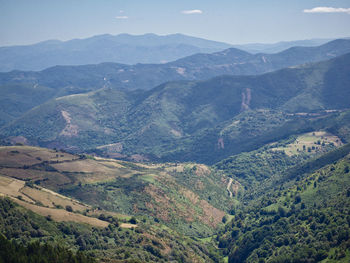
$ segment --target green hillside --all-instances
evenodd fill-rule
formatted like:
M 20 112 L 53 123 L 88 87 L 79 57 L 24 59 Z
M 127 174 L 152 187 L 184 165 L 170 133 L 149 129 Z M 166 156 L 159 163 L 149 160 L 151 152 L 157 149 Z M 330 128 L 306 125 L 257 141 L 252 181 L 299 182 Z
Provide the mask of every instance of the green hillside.
M 112 63 L 104 63 L 96 65 L 68 66 L 55 66 L 38 72 L 24 71 L 14 71 L 0 74 L 0 89 L 2 96 L 0 101 L 3 106 L 0 110 L 0 125 L 10 122 L 32 108 L 50 99 L 62 96 L 93 91 L 106 87 L 119 90 L 149 90 L 165 82 L 184 80 L 205 80 L 222 75 L 255 75 L 302 64 L 330 59 L 350 52 L 350 40 L 343 40 L 339 39 L 317 47 L 306 47 L 292 48 L 276 54 L 251 54 L 234 48 L 211 54 L 198 54 L 175 61 L 163 64 L 145 64 L 127 65 Z M 37 96 L 39 91 L 42 96 Z M 287 79 L 287 83 L 293 79 Z M 16 105 L 15 110 L 12 105 Z M 20 90 L 24 91 L 23 95 Z
M 15 263 L 38 262 L 59 262 L 76 263 L 74 262 L 85 263 L 96 262 L 94 259 L 86 256 L 82 253 L 73 254 L 71 251 L 66 248 L 63 248 L 59 246 L 54 246 L 47 244 L 43 245 L 38 242 L 34 242 L 25 246 L 21 244 L 16 244 L 16 242 L 7 240 L 2 234 L 0 237 L 0 262 Z
M 20 118 L 1 129 L 1 134 L 6 137 L 23 136 L 30 143 L 52 148 L 62 148 L 77 152 L 92 151 L 112 157 L 134 158 L 136 153 L 144 159 L 174 161 L 192 161 L 214 163 L 231 155 L 246 151 L 250 151 L 271 142 L 286 138 L 290 135 L 324 129 L 329 129 L 338 123 L 337 119 L 349 115 L 344 111 L 349 107 L 350 95 L 347 88 L 349 84 L 350 54 L 327 61 L 295 68 L 290 68 L 258 76 L 224 76 L 201 82 L 170 82 L 146 92 L 122 92 L 108 87 L 93 92 L 62 97 L 50 101 L 28 112 Z
M 0 227 L 1 234 L 0 241 L 1 250 L 0 255 L 1 262 L 30 262 L 39 262 L 36 260 L 47 260 L 42 262 L 160 262 L 179 261 L 213 262 L 218 256 L 215 251 L 210 247 L 185 237 L 158 224 L 139 221 L 136 229 L 121 228 L 119 220 L 110 216 L 105 219 L 112 222 L 107 228 L 98 228 L 71 222 L 57 222 L 47 217 L 40 216 L 19 206 L 7 198 L 0 197 L 0 212 L 1 216 Z M 17 258 L 13 259 L 16 254 Z
M 34 147 L 20 146 L 12 146 L 8 147 L 0 147 L 0 193 L 14 197 L 23 196 L 23 201 L 39 203 L 51 208 L 50 212 L 55 213 L 54 208 L 70 205 L 76 211 L 92 210 L 94 208 L 121 214 L 143 216 L 150 220 L 160 222 L 183 234 L 198 237 L 207 237 L 213 234 L 214 229 L 222 223 L 222 219 L 230 210 L 234 204 L 234 200 L 229 197 L 227 191 L 228 178 L 204 165 L 192 163 L 167 163 L 156 165 L 137 164 L 116 160 L 73 155 L 57 151 Z M 82 206 L 76 201 L 68 203 L 53 197 L 47 198 L 45 192 L 39 191 L 41 186 L 76 199 L 89 206 Z M 84 222 L 90 222 L 88 219 L 80 218 Z M 101 221 L 92 224 L 101 225 Z M 12 177 L 15 181 L 8 179 Z
M 219 246 L 225 250 L 229 256 L 229 262 L 348 262 L 350 257 L 349 244 L 350 239 L 349 194 L 350 184 L 349 170 L 350 160 L 348 156 L 311 173 L 305 174 L 292 183 L 282 183 L 271 191 L 266 191 L 253 201 L 238 208 L 234 217 L 218 235 Z

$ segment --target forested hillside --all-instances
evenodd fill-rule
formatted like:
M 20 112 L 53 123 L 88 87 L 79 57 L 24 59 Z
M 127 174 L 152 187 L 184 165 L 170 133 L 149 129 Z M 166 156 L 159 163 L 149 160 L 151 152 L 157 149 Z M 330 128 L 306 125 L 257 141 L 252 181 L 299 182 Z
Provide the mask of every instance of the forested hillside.
M 247 205 L 241 207 L 237 210 L 234 218 L 219 235 L 218 240 L 220 242 L 219 247 L 223 248 L 229 254 L 229 262 L 266 262 L 264 261 L 274 262 L 348 262 L 350 257 L 349 234 L 350 218 L 349 207 L 350 193 L 349 170 L 350 160 L 348 156 L 311 173 L 299 174 L 297 180 L 293 179 L 293 184 L 286 182 L 271 190 L 264 193 L 254 201 Z
M 350 40 L 343 40 L 339 39 L 317 47 L 297 47 L 275 54 L 252 54 L 234 48 L 211 54 L 198 54 L 175 61 L 163 64 L 144 64 L 128 65 L 112 63 L 107 63 L 76 66 L 54 66 L 38 72 L 28 71 L 14 71 L 6 73 L 0 73 L 0 89 L 2 96 L 0 100 L 0 126 L 19 117 L 30 109 L 51 99 L 67 95 L 78 94 L 94 91 L 103 88 L 110 88 L 114 90 L 149 90 L 168 81 L 195 80 L 207 80 L 214 77 L 224 75 L 255 75 L 301 64 L 320 61 L 330 59 L 350 52 Z
M 309 132 L 315 130 L 326 129 L 347 124 L 339 120 L 347 118 L 350 98 L 350 94 L 347 88 L 350 82 L 350 56 L 349 54 L 327 61 L 278 71 L 258 76 L 223 76 L 202 82 L 170 82 L 146 92 L 123 92 L 107 87 L 94 92 L 61 97 L 50 101 L 28 112 L 20 118 L 1 129 L 0 133 L 5 137 L 21 136 L 28 143 L 53 148 L 63 148 L 74 152 L 92 151 L 102 154 L 127 158 L 137 154 L 148 160 L 192 161 L 203 162 L 211 164 L 229 156 L 244 151 L 251 151 L 268 143 L 283 139 L 294 134 Z

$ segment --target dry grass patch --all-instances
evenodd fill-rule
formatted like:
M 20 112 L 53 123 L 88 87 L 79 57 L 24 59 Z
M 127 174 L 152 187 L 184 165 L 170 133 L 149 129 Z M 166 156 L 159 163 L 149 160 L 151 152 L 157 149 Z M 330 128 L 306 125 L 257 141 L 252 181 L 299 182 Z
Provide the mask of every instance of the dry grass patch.
M 72 213 L 62 209 L 58 209 L 43 207 L 32 204 L 13 198 L 14 201 L 20 205 L 34 212 L 43 216 L 49 216 L 54 220 L 60 222 L 64 221 L 67 222 L 72 222 L 83 223 L 91 225 L 97 227 L 106 227 L 110 224 L 108 222 L 100 220 L 96 218 L 90 217 L 85 216 L 80 214 Z
M 89 206 L 83 205 L 80 203 L 71 199 L 67 198 L 48 190 L 32 188 L 30 187 L 25 187 L 20 191 L 24 194 L 28 196 L 32 199 L 41 203 L 45 206 L 53 208 L 56 206 L 60 205 L 64 208 L 67 206 L 71 206 L 74 211 L 83 211 L 89 208 Z
M 204 200 L 201 200 L 198 195 L 188 190 L 183 190 L 182 193 L 186 198 L 190 200 L 190 201 L 193 205 L 201 208 L 203 212 L 199 217 L 200 221 L 210 226 L 215 227 L 220 223 L 222 222 L 223 215 L 224 217 L 226 213 L 214 207 Z
M 116 162 L 110 161 L 99 161 L 99 163 L 107 167 L 108 168 L 114 169 L 117 168 L 123 168 L 125 167 L 120 164 Z
M 66 162 L 54 164 L 52 164 L 53 167 L 58 170 L 62 172 L 66 172 L 77 173 L 81 172 L 82 173 L 110 173 L 114 170 L 103 165 L 96 161 L 87 159 L 88 160 L 79 160 L 72 162 Z
M 222 222 L 222 218 L 225 216 L 225 212 L 222 211 L 216 208 L 211 205 L 206 201 L 205 200 L 201 200 L 200 203 L 200 207 L 201 207 L 203 211 L 203 215 L 201 217 L 201 221 L 210 226 L 215 227 Z
M 71 179 L 68 177 L 62 174 L 55 172 L 51 172 L 39 170 L 26 169 L 16 168 L 2 168 L 4 169 L 0 169 L 0 174 L 22 180 L 30 180 L 34 181 L 37 180 L 44 181 L 45 186 L 50 186 L 54 187 L 58 185 L 62 185 L 72 183 Z
M 91 183 L 107 181 L 112 180 L 116 177 L 121 176 L 126 176 L 126 173 L 119 168 L 111 166 L 110 164 L 106 165 L 97 161 L 91 160 L 77 160 L 79 161 L 60 163 L 51 165 L 56 169 L 61 172 L 70 173 L 77 173 L 73 176 L 79 181 L 85 183 Z
M 8 147 L 0 147 L 0 166 L 7 167 L 22 167 L 25 165 L 31 165 L 36 164 L 41 162 L 41 160 L 36 160 L 38 159 L 34 158 L 27 153 L 28 152 L 27 147 L 26 148 L 24 152 L 21 145 L 21 147 L 15 146 L 10 146 Z
M 184 165 L 182 164 L 175 164 L 173 165 L 172 165 L 168 167 L 165 168 L 165 171 L 172 172 L 177 172 L 181 173 L 184 172 Z
M 6 196 L 15 197 L 21 196 L 22 199 L 28 202 L 33 202 L 33 200 L 26 196 L 21 192 L 21 189 L 24 187 L 25 183 L 24 181 L 16 180 L 18 179 L 9 178 L 4 176 L 0 176 L 0 193 L 1 193 Z
M 211 172 L 209 168 L 210 167 L 208 167 L 205 165 L 201 164 L 197 164 L 196 167 L 195 174 L 198 176 L 206 176 L 210 174 Z
M 21 167 L 24 165 L 28 165 L 28 166 L 37 164 L 41 163 L 45 161 L 58 161 L 58 162 L 75 160 L 79 158 L 79 157 L 67 153 L 57 152 L 54 150 L 46 149 L 37 147 L 25 146 L 7 146 L 3 147 L 0 147 L 0 166 L 9 167 Z
M 138 225 L 127 223 L 122 223 L 121 222 L 120 227 L 124 228 L 133 229 L 131 228 L 136 228 L 137 226 Z
M 80 211 L 86 210 L 90 207 L 80 202 L 70 198 L 64 196 L 47 189 L 38 187 L 33 188 L 31 187 L 25 186 L 25 182 L 20 180 L 3 176 L 0 176 L 0 191 L 3 195 L 12 197 L 17 198 L 20 196 L 21 199 L 27 202 L 34 203 L 38 202 L 45 206 L 50 207 L 54 207 L 59 205 L 63 207 L 70 206 L 75 210 Z

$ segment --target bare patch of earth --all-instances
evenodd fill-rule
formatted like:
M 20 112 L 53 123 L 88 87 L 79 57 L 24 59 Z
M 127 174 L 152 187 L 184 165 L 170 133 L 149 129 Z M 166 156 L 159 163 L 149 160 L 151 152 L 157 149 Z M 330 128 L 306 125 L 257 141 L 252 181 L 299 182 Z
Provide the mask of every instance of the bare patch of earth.
M 64 129 L 61 131 L 60 136 L 64 136 L 69 137 L 77 136 L 78 134 L 78 126 L 71 123 L 71 118 L 70 114 L 66 111 L 62 110 L 61 112 L 62 116 L 65 120 L 66 121 L 66 125 Z

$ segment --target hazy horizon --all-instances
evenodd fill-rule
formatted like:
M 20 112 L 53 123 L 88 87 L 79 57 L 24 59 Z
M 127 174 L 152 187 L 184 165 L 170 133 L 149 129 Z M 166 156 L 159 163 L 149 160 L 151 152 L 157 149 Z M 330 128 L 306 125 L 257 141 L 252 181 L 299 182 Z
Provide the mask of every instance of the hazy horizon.
M 21 46 L 33 45 L 50 41 L 68 42 L 74 40 L 82 40 L 91 38 L 105 35 L 116 36 L 123 35 L 138 36 L 142 36 L 151 34 L 164 37 L 178 34 L 190 37 L 199 38 L 211 41 L 221 42 L 226 44 L 235 45 L 246 45 L 265 44 L 267 45 L 272 44 L 270 45 L 286 42 L 306 41 L 311 40 L 326 40 L 341 39 L 350 38 L 350 34 L 349 36 L 341 36 L 333 38 L 312 38 L 298 39 L 294 39 L 286 40 L 282 39 L 278 41 L 270 42 L 257 42 L 237 43 L 233 43 L 225 42 L 214 39 L 207 38 L 203 38 L 199 36 L 190 35 L 181 33 L 162 34 L 158 34 L 151 32 L 146 33 L 142 34 L 133 34 L 125 32 L 126 33 L 113 34 L 107 33 L 101 34 L 82 37 L 79 37 L 67 39 L 44 39 L 36 42 L 24 44 L 5 45 L 1 46 L 0 44 L 0 47 Z
M 81 1 L 66 1 L 16 0 L 12 1 L 0 0 L 0 46 L 23 45 L 32 44 L 48 40 L 58 40 L 65 41 L 80 38 L 86 38 L 98 35 L 107 34 L 116 35 L 124 33 L 135 35 L 141 35 L 149 33 L 160 35 L 166 35 L 179 33 L 187 35 L 236 45 L 255 43 L 275 43 L 283 41 L 289 41 L 313 39 L 328 39 L 341 38 L 350 36 L 350 2 L 343 0 L 310 0 L 306 1 L 298 0 L 290 2 L 265 0 L 263 6 L 259 0 L 243 1 L 235 1 L 223 0 L 219 2 L 194 0 L 190 2 L 182 0 L 174 2 L 162 2 L 151 0 L 146 2 L 125 0 L 111 1 L 107 0 L 95 1 L 91 0 Z

